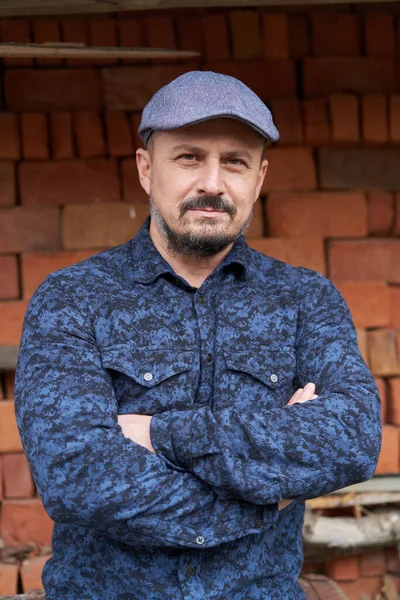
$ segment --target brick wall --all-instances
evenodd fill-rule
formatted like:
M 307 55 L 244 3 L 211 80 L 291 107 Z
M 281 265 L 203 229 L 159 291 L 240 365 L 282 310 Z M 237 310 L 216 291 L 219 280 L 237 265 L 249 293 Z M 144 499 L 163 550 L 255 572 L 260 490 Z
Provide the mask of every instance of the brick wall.
M 400 17 L 398 5 L 382 5 L 378 13 L 373 5 L 341 5 L 316 8 L 288 8 L 286 13 L 261 9 L 231 10 L 226 9 L 128 13 L 112 16 L 4 20 L 0 25 L 0 41 L 55 41 L 82 42 L 92 45 L 140 45 L 201 51 L 199 60 L 184 61 L 5 59 L 1 66 L 0 145 L 0 345 L 17 345 L 28 299 L 48 273 L 85 258 L 105 248 L 125 242 L 134 235 L 148 213 L 147 200 L 137 181 L 134 153 L 140 142 L 136 133 L 142 107 L 161 85 L 192 68 L 210 69 L 237 76 L 254 89 L 271 108 L 281 134 L 280 142 L 269 150 L 270 168 L 247 239 L 253 247 L 290 263 L 316 269 L 332 279 L 344 295 L 352 311 L 359 334 L 360 348 L 380 387 L 385 424 L 383 448 L 377 473 L 400 472 Z M 8 549 L 23 544 L 49 545 L 52 525 L 38 498 L 15 426 L 13 406 L 13 372 L 0 373 L 0 535 Z M 379 570 L 364 559 L 326 565 L 327 571 L 342 582 L 352 600 L 380 585 L 383 571 L 399 571 L 392 554 L 378 556 Z M 43 559 L 36 556 L 21 564 L 0 564 L 0 595 L 38 586 Z M 365 590 L 360 593 L 351 581 L 361 578 Z

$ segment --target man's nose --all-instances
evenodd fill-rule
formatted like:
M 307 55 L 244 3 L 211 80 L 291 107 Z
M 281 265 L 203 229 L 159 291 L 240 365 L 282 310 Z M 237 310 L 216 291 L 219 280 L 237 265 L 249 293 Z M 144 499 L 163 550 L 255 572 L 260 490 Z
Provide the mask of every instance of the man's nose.
M 221 169 L 219 163 L 214 162 L 206 164 L 202 167 L 197 184 L 197 193 L 200 195 L 214 195 L 212 196 L 222 195 L 225 191 L 225 189 Z

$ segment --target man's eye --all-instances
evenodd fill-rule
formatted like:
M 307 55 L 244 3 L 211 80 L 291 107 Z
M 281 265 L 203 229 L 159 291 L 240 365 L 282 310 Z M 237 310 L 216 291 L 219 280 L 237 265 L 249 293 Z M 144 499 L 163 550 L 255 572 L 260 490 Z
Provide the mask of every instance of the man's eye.
M 236 158 L 232 158 L 227 160 L 228 163 L 233 165 L 236 166 L 240 166 L 244 165 L 244 162 L 240 159 Z
M 183 154 L 178 157 L 181 159 L 183 159 L 189 161 L 193 161 L 197 159 L 196 155 L 192 154 Z

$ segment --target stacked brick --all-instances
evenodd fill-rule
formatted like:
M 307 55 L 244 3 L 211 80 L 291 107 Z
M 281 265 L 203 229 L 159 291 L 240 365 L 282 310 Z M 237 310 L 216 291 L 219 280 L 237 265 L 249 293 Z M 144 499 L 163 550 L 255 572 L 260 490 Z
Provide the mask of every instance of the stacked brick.
M 381 392 L 384 427 L 383 446 L 377 473 L 399 473 L 400 465 L 400 12 L 396 5 L 383 5 L 379 12 L 371 5 L 345 5 L 334 8 L 292 8 L 285 13 L 260 9 L 216 9 L 123 13 L 111 16 L 10 19 L 0 21 L 0 42 L 58 41 L 107 46 L 147 46 L 200 51 L 199 59 L 171 60 L 106 59 L 102 60 L 4 58 L 1 72 L 0 131 L 0 345 L 18 345 L 23 317 L 29 298 L 48 273 L 81 260 L 105 248 L 125 242 L 135 234 L 148 212 L 148 202 L 136 176 L 135 151 L 142 143 L 136 134 L 142 108 L 159 87 L 186 71 L 201 68 L 237 76 L 254 89 L 271 108 L 282 137 L 268 152 L 270 167 L 247 237 L 251 247 L 290 263 L 316 269 L 334 280 L 352 310 L 363 356 L 373 372 Z M 0 373 L 0 535 L 6 547 L 30 544 L 50 546 L 52 523 L 41 506 L 20 442 L 13 412 L 13 372 Z M 372 572 L 363 556 L 345 563 L 331 562 L 325 569 L 344 586 L 351 600 L 374 594 L 383 573 L 400 572 L 390 552 Z M 33 556 L 21 562 L 0 561 L 0 595 L 39 587 L 43 556 Z M 364 581 L 360 593 L 353 581 Z

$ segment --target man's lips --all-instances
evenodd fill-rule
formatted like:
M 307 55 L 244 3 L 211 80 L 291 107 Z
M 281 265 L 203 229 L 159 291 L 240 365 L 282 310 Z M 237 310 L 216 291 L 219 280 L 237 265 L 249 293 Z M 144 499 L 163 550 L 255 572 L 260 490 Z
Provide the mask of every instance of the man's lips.
M 219 210 L 211 208 L 205 208 L 203 209 L 189 209 L 190 211 L 194 211 L 199 213 L 216 214 L 222 214 L 226 212 L 223 210 Z

